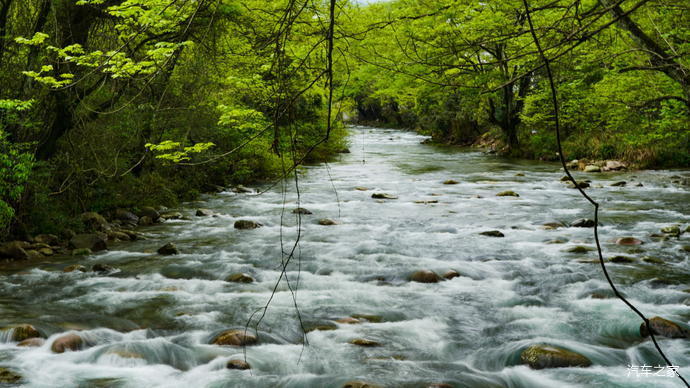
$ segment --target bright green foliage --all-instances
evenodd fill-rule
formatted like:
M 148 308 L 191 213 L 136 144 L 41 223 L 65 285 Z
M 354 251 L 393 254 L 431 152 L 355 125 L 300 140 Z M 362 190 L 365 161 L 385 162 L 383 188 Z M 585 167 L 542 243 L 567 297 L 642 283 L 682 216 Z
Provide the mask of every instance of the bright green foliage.
M 182 143 L 168 140 L 157 144 L 148 143 L 144 146 L 150 150 L 156 152 L 163 152 L 156 156 L 156 158 L 170 161 L 174 163 L 191 160 L 191 154 L 205 152 L 216 144 L 210 143 L 198 143 L 191 146 L 182 147 Z

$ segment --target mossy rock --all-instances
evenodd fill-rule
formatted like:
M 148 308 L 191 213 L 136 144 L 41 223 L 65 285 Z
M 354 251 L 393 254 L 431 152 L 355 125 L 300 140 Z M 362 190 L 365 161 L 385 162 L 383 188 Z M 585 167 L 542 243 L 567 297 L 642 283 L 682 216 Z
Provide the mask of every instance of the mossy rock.
M 519 197 L 521 196 L 517 193 L 513 191 L 509 190 L 505 191 L 503 191 L 496 194 L 496 196 L 501 197 L 511 196 L 512 197 Z
M 655 335 L 657 335 L 669 338 L 690 338 L 690 330 L 680 326 L 678 323 L 657 316 L 649 319 L 649 324 L 652 331 Z M 644 322 L 640 325 L 640 333 L 642 337 L 649 337 L 649 332 L 647 326 Z
M 234 228 L 237 229 L 244 230 L 255 229 L 259 228 L 263 226 L 261 223 L 255 221 L 247 220 L 239 220 L 234 223 Z
M 521 352 L 520 359 L 522 363 L 528 365 L 533 369 L 557 368 L 564 367 L 586 367 L 592 364 L 588 358 L 578 353 L 551 345 L 533 345 Z
M 610 258 L 609 261 L 613 263 L 618 263 L 622 264 L 629 263 L 634 263 L 635 261 L 635 259 L 627 256 L 618 255 Z
M 358 338 L 350 341 L 349 342 L 350 344 L 363 347 L 377 347 L 382 346 L 380 343 L 372 340 L 362 338 Z
M 212 344 L 224 346 L 240 346 L 253 345 L 258 343 L 258 338 L 247 331 L 246 333 L 245 330 L 232 329 L 223 332 L 217 335 L 211 342 Z
M 32 325 L 28 324 L 20 324 L 2 328 L 0 330 L 5 331 L 11 331 L 12 333 L 10 339 L 14 342 L 20 342 L 30 338 L 37 338 L 42 337 L 41 333 Z
M 254 278 L 247 274 L 243 273 L 237 273 L 229 275 L 226 281 L 230 282 L 241 283 L 250 283 L 254 282 Z
M 595 250 L 595 248 L 583 246 L 573 246 L 565 249 L 564 252 L 571 253 L 576 253 L 581 254 L 589 252 Z
M 0 367 L 0 383 L 3 384 L 15 384 L 22 380 L 22 376 L 8 369 Z

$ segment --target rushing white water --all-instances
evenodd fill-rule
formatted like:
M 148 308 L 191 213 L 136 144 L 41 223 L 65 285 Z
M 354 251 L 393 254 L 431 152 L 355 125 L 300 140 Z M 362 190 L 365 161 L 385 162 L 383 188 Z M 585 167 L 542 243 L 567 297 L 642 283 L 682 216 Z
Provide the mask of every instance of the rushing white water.
M 109 252 L 81 259 L 82 264 L 106 263 L 119 269 L 111 275 L 60 271 L 78 259 L 43 264 L 29 271 L 0 275 L 0 324 L 31 323 L 50 337 L 41 348 L 22 348 L 0 336 L 0 365 L 21 373 L 27 387 L 336 387 L 350 380 L 363 380 L 389 387 L 422 387 L 435 382 L 460 387 L 681 387 L 677 377 L 631 377 L 627 365 L 662 365 L 650 341 L 639 336 L 640 319 L 617 299 L 591 299 L 591 293 L 610 294 L 599 265 L 577 261 L 596 258 L 595 253 L 564 253 L 567 246 L 593 245 L 591 228 L 543 229 L 542 223 L 591 217 L 591 208 L 573 191 L 558 180 L 563 175 L 556 164 L 516 161 L 456 149 L 421 145 L 423 137 L 408 132 L 354 127 L 351 138 L 351 154 L 342 154 L 335 163 L 305 167 L 299 174 L 300 204 L 292 180 L 286 182 L 285 199 L 280 185 L 262 195 L 222 193 L 181 209 L 189 218 L 141 229 L 148 239 L 112 246 Z M 660 241 L 649 236 L 668 224 L 689 225 L 688 188 L 672 182 L 671 176 L 688 172 L 655 172 L 575 174 L 594 181 L 590 193 L 602 203 L 601 234 L 605 256 L 626 255 L 636 258 L 636 264 L 608 264 L 614 280 L 629 299 L 649 316 L 658 315 L 686 324 L 690 321 L 689 258 L 680 246 L 689 244 L 687 233 L 679 240 Z M 315 213 L 301 216 L 301 240 L 287 273 L 294 295 L 283 280 L 259 328 L 259 344 L 243 348 L 209 345 L 210 340 L 221 330 L 244 327 L 253 312 L 265 305 L 281 272 L 280 235 L 288 252 L 296 237 L 297 216 L 291 211 L 299 205 Z M 589 357 L 592 367 L 532 370 L 518 362 L 521 350 L 536 343 L 559 345 Z M 690 377 L 690 340 L 661 338 L 660 343 L 671 360 Z M 89 346 L 81 351 L 54 354 L 49 350 L 53 339 L 69 331 L 78 332 Z M 453 268 L 463 276 L 435 284 L 408 282 L 410 273 L 425 268 L 441 274 Z M 640 252 L 613 244 L 614 239 L 630 235 L 645 241 Z M 380 321 L 349 325 L 334 320 L 359 314 L 378 316 Z M 305 347 L 295 301 L 306 329 L 321 325 L 337 326 L 337 330 L 309 332 Z M 240 218 L 262 222 L 264 228 L 237 231 L 232 224 Z M 156 249 L 171 240 L 183 253 L 173 256 L 158 256 Z M 229 274 L 247 272 L 257 280 L 250 284 L 225 282 Z M 226 361 L 246 357 L 252 370 L 227 370 Z M 347 343 L 356 338 L 375 340 L 383 346 L 364 348 Z M 218 217 L 194 217 L 196 207 L 212 209 Z M 393 200 L 372 200 L 374 191 L 399 196 Z M 486 230 L 501 230 L 505 238 L 479 236 Z M 665 264 L 643 263 L 643 256 L 658 256 Z M 339 225 L 321 226 L 317 221 L 322 218 L 336 219 Z M 503 190 L 515 190 L 521 197 L 496 197 Z M 610 187 L 611 182 L 629 180 L 629 187 Z M 449 178 L 461 182 L 455 185 L 441 184 Z

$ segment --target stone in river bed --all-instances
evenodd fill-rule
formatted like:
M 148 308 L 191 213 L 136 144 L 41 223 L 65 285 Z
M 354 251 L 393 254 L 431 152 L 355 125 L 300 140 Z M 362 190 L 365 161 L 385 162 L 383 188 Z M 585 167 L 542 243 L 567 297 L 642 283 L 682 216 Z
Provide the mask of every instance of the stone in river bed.
M 558 222 L 548 222 L 543 224 L 542 225 L 543 229 L 547 230 L 551 230 L 559 228 L 564 226 L 562 223 Z
M 195 215 L 199 217 L 206 217 L 213 216 L 214 213 L 211 210 L 207 209 L 197 209 Z
M 509 196 L 515 197 L 519 197 L 519 193 L 518 195 L 516 192 L 509 190 L 507 191 L 503 191 L 496 194 L 496 196 L 502 197 Z
M 351 344 L 364 347 L 377 347 L 381 346 L 381 344 L 375 341 L 367 339 L 362 338 L 359 338 L 349 341 L 350 345 Z
M 87 272 L 87 268 L 85 266 L 77 264 L 76 264 L 65 267 L 62 271 L 66 273 L 78 271 L 81 272 Z
M 250 283 L 254 282 L 254 278 L 249 275 L 244 273 L 237 273 L 229 275 L 226 281 L 230 282 L 241 283 Z
M 651 329 L 654 334 L 670 338 L 690 338 L 690 330 L 680 326 L 678 323 L 657 316 L 649 319 L 649 324 Z M 649 332 L 644 322 L 640 325 L 640 334 L 644 337 L 649 336 Z
M 140 209 L 139 213 L 138 213 L 140 217 L 148 217 L 154 222 L 160 221 L 159 220 L 161 216 L 159 212 L 155 209 L 149 206 L 145 206 Z
M 675 226 L 668 226 L 661 229 L 661 232 L 664 234 L 671 235 L 677 237 L 681 234 L 681 231 L 679 226 L 673 225 Z
M 228 330 L 221 333 L 214 338 L 211 343 L 216 345 L 231 346 L 239 346 L 252 345 L 258 343 L 257 337 L 248 332 L 248 330 L 245 334 L 245 330 L 241 329 L 235 329 L 231 330 Z
M 398 197 L 390 194 L 384 193 L 376 193 L 372 194 L 372 196 L 373 199 L 398 199 Z
M 459 183 L 458 181 L 451 179 L 447 180 L 442 183 L 445 185 L 454 185 Z
M 587 252 L 595 250 L 595 248 L 583 246 L 573 246 L 565 249 L 564 251 L 570 253 L 587 253 Z
M 154 224 L 155 222 L 151 217 L 147 216 L 142 216 L 139 220 L 138 225 L 143 226 L 149 226 Z
M 635 261 L 635 259 L 630 257 L 620 255 L 609 258 L 611 259 L 608 260 L 613 263 L 634 263 Z
M 107 264 L 97 263 L 92 266 L 92 270 L 93 272 L 102 273 L 112 272 L 116 270 L 115 268 Z
M 342 388 L 383 388 L 382 386 L 367 382 L 361 381 L 350 381 L 343 384 Z
M 68 350 L 75 351 L 79 350 L 83 347 L 84 343 L 83 339 L 78 335 L 73 333 L 69 333 L 59 337 L 55 339 L 51 346 L 51 350 L 55 353 L 63 353 Z
M 41 243 L 46 244 L 53 246 L 58 245 L 59 243 L 59 239 L 56 235 L 50 234 L 40 234 L 36 236 L 35 236 L 33 240 L 37 243 Z
M 366 187 L 357 186 L 359 187 L 355 187 L 355 190 L 360 191 L 367 191 L 370 189 Z
M 0 367 L 0 383 L 4 385 L 5 384 L 15 384 L 22 380 L 22 376 L 8 369 Z
M 162 255 L 176 255 L 180 253 L 178 249 L 174 243 L 170 242 L 163 246 L 158 249 L 157 252 Z
M 635 245 L 640 245 L 644 243 L 640 240 L 632 237 L 624 237 L 616 239 L 616 243 L 618 245 L 622 245 L 626 246 Z
M 335 221 L 330 219 L 320 219 L 318 222 L 319 225 L 328 226 L 336 225 L 339 224 Z
M 533 345 L 522 351 L 520 358 L 521 362 L 528 365 L 533 369 L 557 368 L 564 367 L 586 367 L 592 364 L 588 358 L 575 352 L 549 345 Z
M 343 318 L 336 320 L 337 323 L 344 324 L 358 324 L 362 322 L 358 319 L 353 317 L 346 317 L 344 318 Z
M 601 172 L 601 167 L 594 165 L 586 165 L 583 171 L 587 173 L 600 172 Z
M 568 184 L 568 188 L 574 189 L 578 187 L 584 189 L 588 188 L 590 187 L 590 183 L 582 181 L 581 181 L 577 183 L 577 186 L 571 182 Z
M 105 239 L 99 234 L 94 233 L 92 234 L 80 234 L 75 236 L 70 239 L 69 243 L 70 249 L 89 249 L 93 252 L 99 252 L 97 251 L 107 250 L 107 243 Z
M 415 272 L 410 276 L 410 280 L 414 282 L 427 283 L 436 283 L 440 281 L 440 277 L 435 273 L 429 270 L 420 270 Z
M 13 241 L 0 245 L 0 258 L 8 258 L 14 260 L 27 260 L 30 258 L 29 254 L 25 251 L 23 242 Z
M 250 365 L 246 362 L 242 360 L 239 360 L 235 359 L 233 360 L 229 360 L 226 365 L 227 370 L 228 369 L 237 370 L 246 370 L 251 369 Z
M 581 218 L 583 219 L 578 219 L 572 222 L 571 225 L 573 227 L 594 227 L 595 223 L 594 220 L 589 219 L 585 218 Z
M 20 324 L 2 328 L 0 331 L 12 331 L 11 340 L 15 342 L 20 342 L 30 338 L 34 338 L 41 337 L 40 332 L 33 326 L 29 324 Z
M 309 210 L 305 208 L 299 207 L 292 211 L 293 214 L 308 215 L 314 214 Z
M 29 338 L 22 341 L 17 344 L 18 347 L 38 347 L 42 346 L 45 342 L 45 339 L 37 337 L 33 337 L 35 338 Z
M 491 237 L 504 237 L 504 234 L 501 232 L 497 230 L 493 230 L 491 231 L 486 231 L 479 233 L 481 235 Z
M 454 270 L 449 270 L 443 274 L 443 278 L 450 280 L 454 278 L 462 276 L 456 271 Z
M 261 223 L 249 220 L 239 220 L 234 223 L 234 228 L 237 229 L 246 230 L 251 229 L 255 229 L 260 227 L 263 226 Z
M 616 187 L 623 187 L 628 183 L 625 181 L 619 181 L 614 183 L 613 183 L 609 186 Z

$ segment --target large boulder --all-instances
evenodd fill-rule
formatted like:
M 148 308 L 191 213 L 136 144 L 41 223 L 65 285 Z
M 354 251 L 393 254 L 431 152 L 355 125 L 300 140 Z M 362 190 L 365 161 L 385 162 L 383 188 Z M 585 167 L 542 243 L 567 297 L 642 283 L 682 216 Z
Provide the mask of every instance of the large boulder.
M 107 250 L 107 241 L 100 234 L 92 233 L 90 234 L 80 234 L 75 236 L 70 239 L 69 243 L 70 249 L 89 249 L 93 252 Z
M 0 245 L 0 258 L 15 260 L 28 260 L 30 257 L 24 248 L 25 244 L 20 241 L 13 241 Z
M 258 341 L 257 337 L 248 332 L 244 330 L 232 329 L 233 330 L 228 330 L 221 333 L 214 338 L 211 343 L 215 345 L 234 346 L 238 346 L 253 345 L 259 342 Z
M 522 363 L 528 365 L 534 369 L 554 368 L 565 367 L 586 367 L 592 364 L 588 358 L 578 353 L 561 348 L 549 345 L 533 345 L 522 351 L 520 358 Z
M 161 217 L 160 213 L 155 209 L 153 207 L 147 206 L 143 206 L 137 214 L 141 217 L 148 217 L 154 221 L 154 222 L 158 222 Z
M 670 338 L 690 338 L 690 330 L 682 327 L 677 323 L 657 316 L 649 319 L 649 324 L 651 329 L 654 334 Z M 644 337 L 649 336 L 649 332 L 645 323 L 643 322 L 640 327 L 640 334 Z
M 107 220 L 99 214 L 95 212 L 88 212 L 81 214 L 80 218 L 83 224 L 89 229 L 93 231 L 108 231 L 109 227 Z
M 239 220 L 234 223 L 234 228 L 237 229 L 245 230 L 250 229 L 255 229 L 264 226 L 260 223 L 255 221 L 247 220 Z
M 420 270 L 415 272 L 410 275 L 410 280 L 414 282 L 427 283 L 437 283 L 442 279 L 435 272 L 428 270 Z
M 604 171 L 616 171 L 626 169 L 626 165 L 618 161 L 613 160 L 609 160 L 608 162 L 607 160 L 603 168 Z
M 0 331 L 7 332 L 9 333 L 9 339 L 14 342 L 20 342 L 30 338 L 34 338 L 41 337 L 40 332 L 33 326 L 29 324 L 20 324 L 2 328 Z
M 69 333 L 61 336 L 55 339 L 51 346 L 51 350 L 55 353 L 63 353 L 66 351 L 76 351 L 82 349 L 84 346 L 84 342 L 82 338 L 78 335 L 73 333 Z

